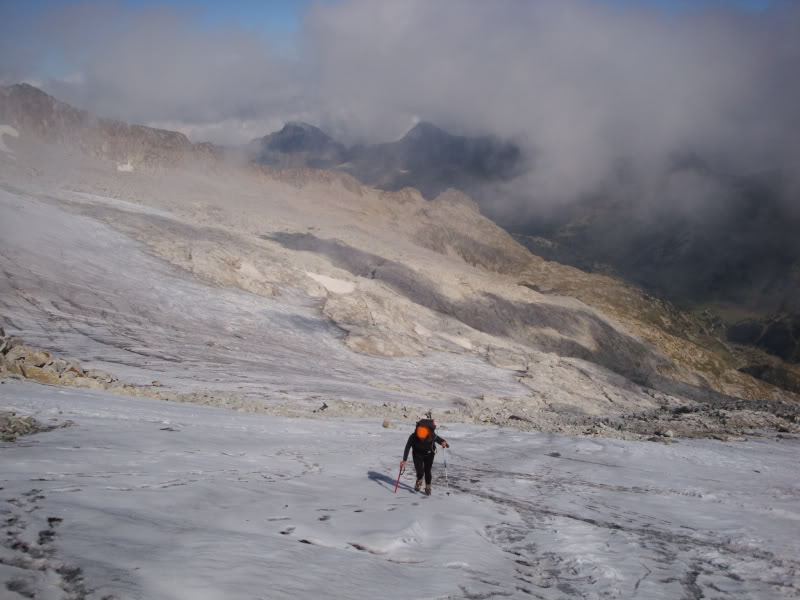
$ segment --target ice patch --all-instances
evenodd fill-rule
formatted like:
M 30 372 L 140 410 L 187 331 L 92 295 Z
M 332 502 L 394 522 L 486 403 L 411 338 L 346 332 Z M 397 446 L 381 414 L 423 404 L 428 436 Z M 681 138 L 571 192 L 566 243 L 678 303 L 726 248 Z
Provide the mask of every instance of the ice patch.
M 17 130 L 11 126 L 0 124 L 0 152 L 6 152 L 4 153 L 15 154 L 12 150 L 5 145 L 3 139 L 4 135 L 8 135 L 12 137 L 18 138 L 19 134 Z
M 355 286 L 352 282 L 310 272 L 306 272 L 307 275 L 325 288 L 329 292 L 339 294 L 347 294 L 351 293 L 355 290 Z
M 118 164 L 117 167 L 117 171 L 122 172 L 134 172 L 134 166 L 128 161 L 127 163 L 123 164 Z

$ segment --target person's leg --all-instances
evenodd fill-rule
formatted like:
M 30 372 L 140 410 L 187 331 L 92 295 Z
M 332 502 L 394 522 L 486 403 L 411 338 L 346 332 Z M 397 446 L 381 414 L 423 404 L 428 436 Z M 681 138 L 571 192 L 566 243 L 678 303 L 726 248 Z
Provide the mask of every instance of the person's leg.
M 422 481 L 425 471 L 424 457 L 416 453 L 412 454 L 414 464 L 416 471 L 416 475 L 418 484 Z M 418 488 L 420 486 L 414 486 Z
M 432 480 L 432 467 L 435 455 L 431 452 L 430 454 L 426 455 L 424 462 L 425 472 L 425 479 L 426 487 L 430 487 Z

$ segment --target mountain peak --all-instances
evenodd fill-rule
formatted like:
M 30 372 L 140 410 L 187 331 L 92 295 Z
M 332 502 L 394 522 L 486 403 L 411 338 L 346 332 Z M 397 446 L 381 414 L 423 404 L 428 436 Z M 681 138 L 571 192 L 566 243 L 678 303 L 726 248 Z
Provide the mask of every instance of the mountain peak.
M 288 133 L 302 133 L 320 135 L 330 138 L 331 137 L 319 128 L 303 121 L 286 121 L 282 129 L 275 133 L 279 134 Z
M 317 168 L 327 168 L 344 162 L 346 149 L 318 127 L 302 121 L 287 121 L 281 129 L 255 140 L 250 144 L 256 161 L 261 163 L 275 166 L 288 167 L 309 166 Z
M 425 121 L 420 121 L 409 130 L 402 139 L 410 139 L 415 140 L 433 137 L 433 136 L 440 137 L 452 137 L 449 133 L 429 122 Z

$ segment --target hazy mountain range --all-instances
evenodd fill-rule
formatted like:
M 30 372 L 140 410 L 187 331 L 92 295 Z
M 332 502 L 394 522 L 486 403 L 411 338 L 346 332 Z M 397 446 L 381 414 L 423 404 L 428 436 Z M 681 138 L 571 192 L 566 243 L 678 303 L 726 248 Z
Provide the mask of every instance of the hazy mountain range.
M 336 141 L 320 129 L 306 123 L 290 122 L 278 131 L 253 141 L 248 148 L 254 161 L 278 167 L 307 167 L 340 170 L 351 174 L 364 182 L 386 190 L 397 190 L 407 187 L 417 188 L 427 199 L 432 199 L 450 187 L 468 191 L 482 184 L 511 180 L 522 171 L 525 158 L 520 148 L 514 144 L 491 137 L 469 137 L 452 135 L 430 123 L 419 122 L 397 141 L 371 145 L 357 145 L 348 147 Z

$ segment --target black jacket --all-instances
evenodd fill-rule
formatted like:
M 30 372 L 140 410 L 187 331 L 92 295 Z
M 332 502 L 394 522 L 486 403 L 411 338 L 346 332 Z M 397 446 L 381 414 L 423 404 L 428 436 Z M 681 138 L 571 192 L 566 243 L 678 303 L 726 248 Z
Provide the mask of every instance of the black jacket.
M 434 444 L 437 443 L 441 445 L 447 441 L 435 434 L 432 439 L 421 439 L 416 436 L 416 433 L 412 433 L 408 439 L 404 452 L 403 460 L 407 461 L 409 452 L 413 447 L 413 453 L 416 454 L 425 455 L 431 453 L 435 453 L 436 449 Z

